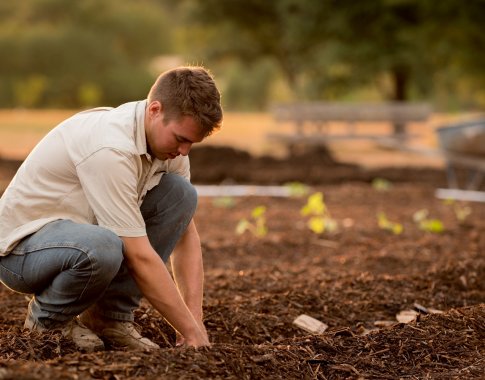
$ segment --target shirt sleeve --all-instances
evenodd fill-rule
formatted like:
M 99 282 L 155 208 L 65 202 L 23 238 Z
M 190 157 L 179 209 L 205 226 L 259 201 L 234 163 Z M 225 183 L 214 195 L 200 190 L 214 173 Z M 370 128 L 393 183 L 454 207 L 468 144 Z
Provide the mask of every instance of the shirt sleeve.
M 133 237 L 146 236 L 145 224 L 138 205 L 138 195 L 137 191 L 138 175 L 141 171 L 141 164 L 134 155 L 111 148 L 102 148 L 83 160 L 76 168 L 81 185 L 89 204 L 93 211 L 99 225 L 108 229 L 120 236 Z

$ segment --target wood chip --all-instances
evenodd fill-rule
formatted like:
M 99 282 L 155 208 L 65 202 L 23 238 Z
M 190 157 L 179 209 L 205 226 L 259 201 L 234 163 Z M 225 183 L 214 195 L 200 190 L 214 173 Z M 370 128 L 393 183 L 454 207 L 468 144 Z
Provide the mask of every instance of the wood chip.
M 424 306 L 417 303 L 413 303 L 415 304 L 413 305 L 416 311 L 420 312 L 424 314 L 429 314 L 429 309 Z
M 257 356 L 252 356 L 250 357 L 253 362 L 258 363 L 262 363 L 268 361 L 273 361 L 274 359 L 274 355 L 270 353 L 268 354 Z
M 401 323 L 409 323 L 417 319 L 419 312 L 418 312 L 414 310 L 406 310 L 402 311 L 396 315 L 396 320 Z
M 414 308 L 418 311 L 425 314 L 443 314 L 443 311 L 436 309 L 432 308 L 428 308 L 421 305 L 417 303 L 414 303 Z
M 324 323 L 316 319 L 304 314 L 303 314 L 299 316 L 293 321 L 293 325 L 294 324 L 300 328 L 308 332 L 316 334 L 320 334 L 327 330 L 328 326 Z
M 396 325 L 397 322 L 396 321 L 382 320 L 377 320 L 379 321 L 375 321 L 374 324 L 377 327 L 390 327 Z

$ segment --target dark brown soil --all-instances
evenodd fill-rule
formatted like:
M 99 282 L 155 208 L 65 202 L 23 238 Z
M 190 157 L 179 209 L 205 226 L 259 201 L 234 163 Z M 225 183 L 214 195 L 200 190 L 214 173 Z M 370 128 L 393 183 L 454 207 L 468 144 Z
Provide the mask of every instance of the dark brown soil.
M 323 191 L 328 209 L 340 228 L 334 233 L 317 235 L 309 230 L 300 211 L 307 197 L 277 198 L 256 197 L 225 199 L 201 198 L 196 220 L 202 241 L 206 271 L 205 321 L 213 347 L 199 350 L 174 348 L 174 332 L 146 302 L 136 314 L 136 320 L 146 336 L 157 342 L 163 349 L 155 353 L 127 352 L 112 347 L 103 352 L 91 354 L 77 352 L 71 344 L 56 333 L 40 334 L 21 330 L 28 300 L 24 296 L 0 287 L 0 301 L 3 311 L 0 316 L 0 379 L 329 379 L 485 379 L 485 204 L 469 204 L 472 214 L 459 222 L 454 207 L 434 197 L 435 188 L 446 184 L 444 172 L 433 169 L 390 168 L 368 172 L 357 166 L 337 164 L 326 152 L 285 160 L 256 159 L 241 152 L 205 148 L 207 153 L 194 151 L 192 169 L 194 183 L 228 182 L 270 184 L 301 181 L 312 185 L 310 192 Z M 234 231 L 239 220 L 250 217 L 251 210 L 258 205 L 266 206 L 267 235 L 259 238 L 248 232 L 238 236 Z M 438 234 L 421 230 L 413 220 L 413 214 L 420 209 L 427 209 L 430 217 L 443 221 L 446 230 Z M 306 314 L 328 324 L 328 330 L 321 335 L 312 335 L 295 326 L 292 321 L 301 314 Z M 417 304 L 442 311 L 439 315 L 421 312 L 413 323 L 398 323 L 395 316 L 401 311 L 416 309 Z M 400 222 L 404 228 L 402 234 L 394 234 L 378 227 L 376 213 L 383 211 L 391 221 Z M 392 188 L 380 192 L 370 184 L 375 176 L 391 180 Z M 12 169 L 2 165 L 1 175 L 12 175 Z M 393 322 L 387 328 L 377 321 Z M 468 205 L 455 203 L 462 208 Z
M 391 181 L 403 182 L 411 182 L 415 181 L 433 184 L 441 187 L 446 185 L 446 176 L 444 172 L 433 168 L 399 167 L 385 167 L 385 161 L 382 168 L 369 170 L 355 164 L 346 164 L 335 161 L 330 151 L 323 147 L 318 147 L 295 152 L 293 156 L 286 159 L 279 159 L 272 157 L 254 157 L 246 152 L 226 147 L 204 146 L 199 148 L 195 148 L 191 151 L 192 179 L 194 183 L 218 184 L 223 182 L 230 183 L 247 183 L 271 185 L 296 181 L 308 184 L 327 184 L 348 182 L 349 180 L 356 181 L 370 182 L 377 177 L 383 177 Z

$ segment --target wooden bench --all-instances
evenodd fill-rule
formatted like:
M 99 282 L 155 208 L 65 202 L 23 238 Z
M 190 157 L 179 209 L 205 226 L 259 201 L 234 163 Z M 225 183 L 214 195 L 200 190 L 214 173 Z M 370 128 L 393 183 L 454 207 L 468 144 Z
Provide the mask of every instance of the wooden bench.
M 412 136 L 406 129 L 407 124 L 411 122 L 422 122 L 428 119 L 432 111 L 430 105 L 423 103 L 395 102 L 385 103 L 337 103 L 315 102 L 305 102 L 301 103 L 290 103 L 274 105 L 271 109 L 274 120 L 278 123 L 292 123 L 293 127 L 292 133 L 284 133 L 280 132 L 268 134 L 268 139 L 282 143 L 289 147 L 303 143 L 307 145 L 324 145 L 331 141 L 355 139 L 372 140 L 390 145 L 394 144 L 398 145 L 403 143 Z M 392 128 L 390 133 L 362 133 L 355 125 L 359 122 L 387 122 L 391 124 Z M 346 129 L 340 133 L 331 133 L 327 125 L 331 122 L 342 122 L 346 124 Z

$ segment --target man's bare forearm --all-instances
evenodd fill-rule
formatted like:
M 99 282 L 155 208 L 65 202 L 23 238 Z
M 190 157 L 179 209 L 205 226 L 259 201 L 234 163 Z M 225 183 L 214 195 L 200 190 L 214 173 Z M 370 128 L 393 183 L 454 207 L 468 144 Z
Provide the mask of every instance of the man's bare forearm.
M 186 343 L 196 347 L 209 344 L 206 333 L 200 329 L 199 324 L 183 300 L 164 263 L 151 246 L 146 236 L 135 238 L 123 238 L 125 245 L 125 256 L 130 271 L 140 290 L 147 299 L 167 320 L 171 325 L 185 337 Z
M 204 277 L 203 262 L 199 236 L 193 219 L 188 227 L 186 232 L 177 245 L 171 259 L 173 272 L 176 284 L 186 304 L 199 323 L 202 321 L 202 309 L 203 295 Z

